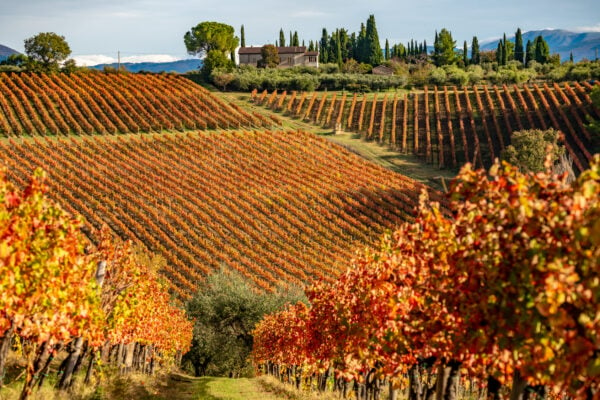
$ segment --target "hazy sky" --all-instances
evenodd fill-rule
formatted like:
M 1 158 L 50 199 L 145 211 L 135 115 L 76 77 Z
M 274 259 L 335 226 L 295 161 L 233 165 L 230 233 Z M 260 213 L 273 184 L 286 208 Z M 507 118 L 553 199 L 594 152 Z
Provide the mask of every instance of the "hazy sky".
M 115 57 L 120 49 L 122 57 L 161 55 L 182 58 L 187 57 L 182 35 L 193 26 L 202 21 L 220 21 L 234 26 L 238 35 L 240 26 L 244 23 L 247 44 L 261 45 L 274 42 L 278 37 L 279 29 L 283 28 L 288 39 L 290 29 L 299 31 L 300 40 L 319 39 L 323 26 L 330 31 L 342 26 L 355 33 L 370 14 L 374 14 L 382 45 L 387 37 L 391 43 L 408 41 L 412 38 L 432 43 L 435 30 L 445 27 L 451 31 L 459 46 L 464 39 L 470 42 L 473 35 L 477 35 L 480 41 L 500 37 L 504 31 L 510 35 L 520 26 L 523 31 L 550 28 L 600 31 L 600 2 L 596 0 L 425 0 L 373 0 L 369 1 L 333 0 L 161 0 L 0 0 L 0 43 L 23 52 L 23 40 L 40 32 L 55 32 L 66 37 L 74 56 Z

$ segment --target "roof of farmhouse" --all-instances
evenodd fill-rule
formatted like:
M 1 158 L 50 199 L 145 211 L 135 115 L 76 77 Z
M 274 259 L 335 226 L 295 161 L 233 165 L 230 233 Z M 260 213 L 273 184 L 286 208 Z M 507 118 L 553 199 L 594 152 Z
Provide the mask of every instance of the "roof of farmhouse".
M 318 52 L 314 51 L 307 52 L 305 46 L 289 46 L 287 47 L 277 47 L 278 52 L 281 56 L 281 54 L 299 54 L 314 55 L 318 55 Z M 241 47 L 238 52 L 240 54 L 261 54 L 261 47 Z

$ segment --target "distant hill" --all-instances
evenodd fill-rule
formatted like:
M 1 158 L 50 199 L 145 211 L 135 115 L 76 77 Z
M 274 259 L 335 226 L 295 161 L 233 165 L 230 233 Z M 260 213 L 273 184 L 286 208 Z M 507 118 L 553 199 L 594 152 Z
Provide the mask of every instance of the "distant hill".
M 0 61 L 1 61 L 9 57 L 10 55 L 15 54 L 19 54 L 19 52 L 13 49 L 6 46 L 0 44 Z
M 584 32 L 580 33 L 557 29 L 547 29 L 543 30 L 530 31 L 523 33 L 524 46 L 529 39 L 533 42 L 537 36 L 542 35 L 549 45 L 551 53 L 559 53 L 563 61 L 568 60 L 571 50 L 575 61 L 579 61 L 584 58 L 594 60 L 596 56 L 596 49 L 600 54 L 600 32 Z M 481 45 L 481 50 L 496 50 L 498 39 Z M 514 42 L 514 35 L 507 38 Z
M 198 59 L 187 59 L 171 62 L 158 62 L 160 63 L 152 62 L 130 63 L 121 63 L 128 71 L 133 72 L 147 71 L 148 72 L 171 72 L 182 73 L 197 70 L 202 66 L 202 61 Z M 106 66 L 117 68 L 117 63 L 110 64 L 102 64 L 89 67 L 91 68 L 101 70 Z

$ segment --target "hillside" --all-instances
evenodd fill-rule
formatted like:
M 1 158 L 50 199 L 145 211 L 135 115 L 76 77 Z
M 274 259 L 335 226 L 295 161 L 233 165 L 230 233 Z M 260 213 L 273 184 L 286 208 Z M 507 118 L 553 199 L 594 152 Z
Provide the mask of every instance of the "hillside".
M 187 72 L 199 70 L 202 66 L 202 60 L 196 59 L 186 59 L 170 62 L 150 62 L 128 63 L 121 63 L 122 67 L 131 72 L 136 73 L 142 71 L 157 73 L 164 72 L 186 73 Z M 91 66 L 88 68 L 99 70 L 103 70 L 105 66 L 109 66 L 113 68 L 117 68 L 119 64 L 115 63 L 110 64 L 102 64 Z
M 331 128 L 337 127 L 346 131 L 360 133 L 365 139 L 388 145 L 404 154 L 411 154 L 421 157 L 421 161 L 442 167 L 458 168 L 467 162 L 488 168 L 505 147 L 509 145 L 511 133 L 516 130 L 553 128 L 564 133 L 564 145 L 574 162 L 574 169 L 579 172 L 587 168 L 593 153 L 598 151 L 600 144 L 586 128 L 588 117 L 599 118 L 600 112 L 591 104 L 590 93 L 592 86 L 586 82 L 582 84 L 576 82 L 559 85 L 488 86 L 428 88 L 399 96 L 393 93 L 364 95 L 330 92 L 318 93 L 274 92 L 253 93 L 250 98 L 254 103 L 315 124 Z
M 563 62 L 569 59 L 570 52 L 573 52 L 574 61 L 579 61 L 584 58 L 594 60 L 598 55 L 596 51 L 600 52 L 600 32 L 583 32 L 579 33 L 558 29 L 547 29 L 524 32 L 523 35 L 524 46 L 529 39 L 533 42 L 537 36 L 542 35 L 549 45 L 551 53 L 559 53 Z M 482 50 L 496 50 L 498 41 L 497 40 L 484 43 L 480 46 Z M 514 35 L 506 38 L 514 42 Z
M 20 54 L 16 50 L 0 44 L 0 61 L 4 60 L 5 59 L 9 56 L 13 54 Z
M 355 251 L 377 239 L 384 231 L 412 218 L 423 185 L 364 160 L 340 147 L 307 132 L 197 133 L 92 137 L 13 139 L 0 141 L 0 157 L 7 166 L 9 178 L 22 186 L 35 167 L 42 167 L 49 172 L 50 193 L 69 210 L 82 214 L 95 229 L 106 223 L 121 237 L 140 240 L 147 248 L 164 256 L 170 265 L 163 273 L 170 281 L 173 291 L 183 298 L 189 297 L 206 274 L 224 267 L 237 269 L 260 287 L 271 288 L 282 282 L 308 282 L 321 278 L 330 279 L 346 268 Z M 428 189 L 433 199 L 440 200 L 439 192 Z
M 105 74 L 100 72 L 76 74 L 32 74 L 0 73 L 0 134 L 7 136 L 19 135 L 118 133 L 197 129 L 220 129 L 261 126 L 265 123 L 257 117 L 249 115 L 242 110 L 226 104 L 205 89 L 182 77 L 171 75 Z

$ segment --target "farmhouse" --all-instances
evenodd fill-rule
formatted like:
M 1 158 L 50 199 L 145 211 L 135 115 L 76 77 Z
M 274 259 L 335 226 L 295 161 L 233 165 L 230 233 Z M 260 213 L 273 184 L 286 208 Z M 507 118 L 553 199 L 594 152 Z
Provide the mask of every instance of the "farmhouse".
M 298 66 L 306 66 L 317 67 L 319 66 L 318 62 L 319 54 L 317 51 L 307 51 L 306 46 L 295 46 L 291 47 L 277 47 L 278 52 L 280 59 L 280 63 L 277 67 L 284 68 Z M 240 65 L 250 65 L 257 66 L 262 57 L 261 54 L 261 47 L 241 47 L 238 51 Z

